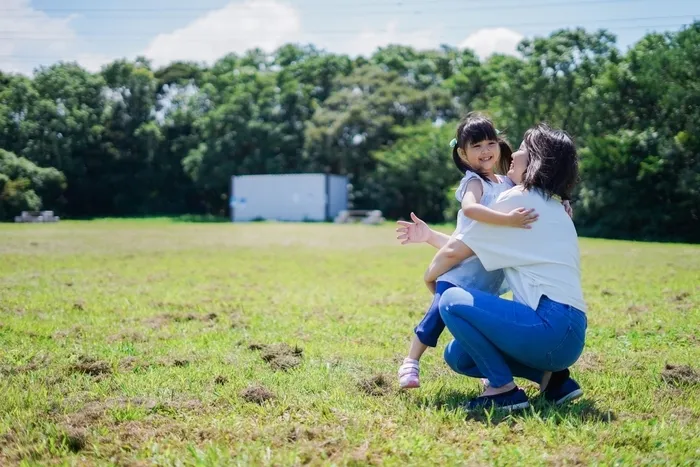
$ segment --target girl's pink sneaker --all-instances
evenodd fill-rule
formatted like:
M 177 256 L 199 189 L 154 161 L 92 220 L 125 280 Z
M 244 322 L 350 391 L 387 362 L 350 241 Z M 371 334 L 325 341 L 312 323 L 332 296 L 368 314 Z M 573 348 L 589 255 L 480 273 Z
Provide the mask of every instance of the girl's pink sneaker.
M 405 358 L 398 372 L 399 380 L 399 384 L 402 389 L 416 388 L 420 387 L 419 374 L 419 361 L 409 358 Z

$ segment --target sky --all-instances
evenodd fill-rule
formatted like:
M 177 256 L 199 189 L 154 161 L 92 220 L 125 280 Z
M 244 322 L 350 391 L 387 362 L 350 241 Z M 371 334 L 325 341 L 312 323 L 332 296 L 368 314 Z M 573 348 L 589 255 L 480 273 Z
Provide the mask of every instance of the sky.
M 621 50 L 626 50 L 648 32 L 674 31 L 700 17 L 700 2 L 695 0 L 325 0 L 85 0 L 0 0 L 0 71 L 30 74 L 38 67 L 61 61 L 76 61 L 93 72 L 114 59 L 146 56 L 157 68 L 176 60 L 190 60 L 209 64 L 230 52 L 242 53 L 254 47 L 271 51 L 286 43 L 309 44 L 333 52 L 368 56 L 379 47 L 394 44 L 410 45 L 420 49 L 435 48 L 443 44 L 474 49 L 482 59 L 495 52 L 514 54 L 518 42 L 525 37 L 545 36 L 559 28 L 581 26 L 591 31 L 604 28 L 615 34 Z

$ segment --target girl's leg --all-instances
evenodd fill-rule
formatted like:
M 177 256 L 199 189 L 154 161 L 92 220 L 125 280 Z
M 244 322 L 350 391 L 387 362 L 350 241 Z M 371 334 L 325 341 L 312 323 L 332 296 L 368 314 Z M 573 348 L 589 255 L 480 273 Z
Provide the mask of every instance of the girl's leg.
M 427 350 L 428 346 L 422 343 L 418 337 L 418 336 L 414 334 L 409 350 L 408 359 L 419 360 L 421 359 L 423 353 Z
M 445 328 L 445 324 L 440 314 L 439 307 L 440 300 L 445 291 L 456 286 L 448 282 L 439 281 L 436 285 L 436 291 L 431 304 L 420 323 L 415 327 L 414 331 L 419 343 L 423 344 L 423 349 L 414 357 L 418 360 L 427 347 L 435 347 L 441 334 Z
M 445 292 L 442 296 L 439 307 L 442 317 L 448 328 L 464 350 L 470 355 L 481 374 L 488 378 L 493 389 L 513 387 L 513 374 L 506 359 L 519 362 L 528 367 L 546 370 L 554 370 L 562 368 L 552 368 L 553 360 L 557 360 L 559 365 L 572 360 L 561 367 L 565 368 L 575 361 L 583 347 L 583 336 L 571 335 L 571 310 L 562 310 L 563 305 L 540 306 L 536 311 L 523 304 L 503 299 L 474 290 L 453 289 Z M 553 358 L 554 350 L 558 355 Z
M 399 385 L 403 388 L 416 388 L 420 386 L 419 375 L 419 361 L 425 351 L 429 347 L 435 347 L 440 336 L 444 329 L 445 325 L 440 315 L 439 308 L 439 302 L 442 295 L 448 289 L 455 286 L 450 283 L 441 281 L 436 284 L 436 291 L 433 300 L 424 317 L 415 329 L 415 333 L 411 343 L 408 357 L 403 362 L 399 369 Z

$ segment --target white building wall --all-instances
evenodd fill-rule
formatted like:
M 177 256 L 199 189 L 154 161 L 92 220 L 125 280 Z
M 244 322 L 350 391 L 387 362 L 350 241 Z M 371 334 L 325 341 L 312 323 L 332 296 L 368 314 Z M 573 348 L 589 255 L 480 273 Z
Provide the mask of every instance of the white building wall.
M 329 175 L 329 220 L 333 219 L 342 211 L 348 209 L 348 180 L 346 176 Z
M 232 178 L 231 195 L 231 215 L 232 221 L 250 221 L 259 219 L 287 221 L 325 221 L 328 207 L 331 218 L 347 204 L 347 190 L 341 193 L 339 181 L 332 182 L 327 186 L 326 174 L 286 174 L 284 175 L 254 175 L 236 176 Z M 326 205 L 327 200 L 326 193 L 328 187 L 334 192 L 330 204 Z M 348 182 L 344 181 L 343 186 Z

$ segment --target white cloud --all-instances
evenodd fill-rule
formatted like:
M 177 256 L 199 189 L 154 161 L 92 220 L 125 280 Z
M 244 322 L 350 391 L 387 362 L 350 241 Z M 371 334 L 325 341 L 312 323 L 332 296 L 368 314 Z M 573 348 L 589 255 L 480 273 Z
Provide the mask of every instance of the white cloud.
M 511 55 L 517 55 L 517 46 L 524 37 L 523 35 L 513 30 L 500 27 L 502 28 L 492 28 L 480 29 L 469 36 L 458 46 L 461 48 L 466 48 L 474 50 L 479 57 L 483 59 L 495 53 Z
M 98 53 L 76 53 L 72 59 L 78 62 L 84 68 L 91 72 L 96 72 L 101 70 L 102 66 L 109 63 L 113 61 L 117 57 L 110 57 L 106 55 Z
M 368 56 L 377 50 L 377 48 L 393 44 L 397 44 L 411 46 L 419 50 L 424 49 L 437 48 L 440 43 L 438 36 L 435 31 L 431 29 L 427 29 L 404 31 L 398 30 L 398 22 L 394 20 L 387 23 L 385 27 L 378 30 L 365 30 L 348 40 L 336 43 L 330 43 L 326 46 L 321 39 L 313 42 L 321 42 L 329 50 L 338 53 L 343 53 L 353 56 L 363 55 Z
M 161 34 L 151 41 L 142 54 L 153 60 L 154 66 L 162 66 L 176 60 L 190 60 L 210 63 L 231 52 L 241 53 L 256 47 L 270 51 L 288 42 L 294 42 L 301 39 L 301 18 L 296 9 L 277 0 L 249 0 L 243 3 L 233 1 L 220 9 L 207 13 L 183 28 L 165 34 Z
M 96 54 L 89 54 L 82 52 L 83 44 L 70 24 L 74 17 L 54 18 L 32 7 L 29 0 L 0 0 L 0 7 L 3 11 L 0 17 L 0 27 L 3 37 L 0 41 L 0 71 L 30 74 L 37 66 L 50 64 L 59 60 L 74 60 L 94 71 L 98 70 L 102 64 L 107 62 L 109 58 Z

